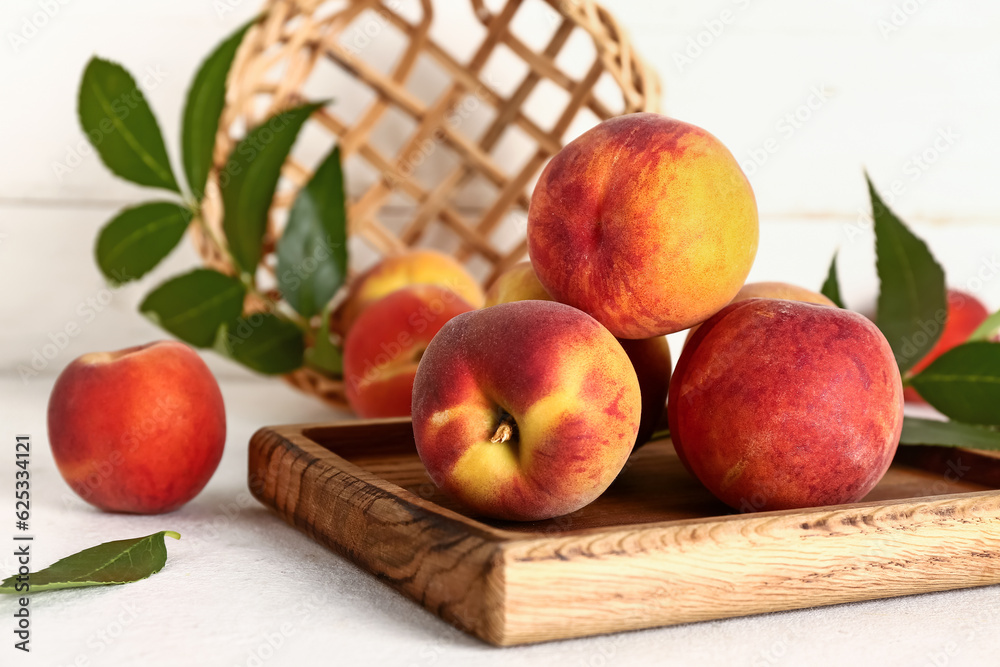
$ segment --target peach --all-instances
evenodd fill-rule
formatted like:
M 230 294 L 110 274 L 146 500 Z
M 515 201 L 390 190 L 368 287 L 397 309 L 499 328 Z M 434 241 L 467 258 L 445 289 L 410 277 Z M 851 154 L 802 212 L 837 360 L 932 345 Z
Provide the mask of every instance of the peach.
M 676 367 L 668 401 L 669 426 L 676 451 L 688 469 L 719 499 L 740 511 L 773 510 L 855 502 L 864 497 L 884 475 L 898 446 L 903 416 L 902 383 L 891 348 L 877 327 L 869 319 L 850 311 L 790 301 L 755 298 L 731 304 L 703 324 L 685 348 Z
M 359 416 L 368 418 L 410 415 L 411 395 L 414 378 L 421 356 L 433 337 L 449 319 L 474 308 L 454 292 L 439 286 L 418 284 L 398 290 L 374 303 L 362 312 L 348 333 L 343 351 L 345 386 L 348 403 Z
M 969 337 L 989 316 L 988 310 L 975 296 L 955 289 L 947 289 L 947 316 L 942 333 L 934 347 L 908 371 L 907 376 L 914 376 L 918 374 L 944 353 L 965 342 Z M 913 386 L 907 386 L 904 391 L 904 397 L 906 401 L 917 403 L 925 402 Z
M 788 300 L 836 307 L 835 303 L 823 294 L 785 282 L 758 282 L 745 284 L 731 302 L 736 302 L 752 298 L 764 298 Z
M 792 284 L 781 282 L 757 282 L 755 283 L 748 283 L 744 285 L 730 303 L 734 303 L 751 298 L 763 298 L 780 299 L 836 307 L 835 303 L 824 295 Z M 691 338 L 698 329 L 698 324 L 690 329 L 685 340 L 685 344 Z
M 485 306 L 487 307 L 503 303 L 528 300 L 552 300 L 552 298 L 539 281 L 530 262 L 525 261 L 514 265 L 499 275 L 487 291 L 485 298 Z
M 387 257 L 352 281 L 346 299 L 338 310 L 339 329 L 345 333 L 364 309 L 380 299 L 402 288 L 419 284 L 428 284 L 448 288 L 473 307 L 481 307 L 485 299 L 481 286 L 453 257 L 434 250 L 412 250 L 399 255 Z
M 106 511 L 154 514 L 176 510 L 197 495 L 205 486 L 220 463 L 226 436 L 226 423 L 223 399 L 214 376 L 196 352 L 180 342 L 161 341 L 113 352 L 100 352 L 83 355 L 69 364 L 58 377 L 48 403 L 48 433 L 54 459 L 63 478 L 82 499 Z
M 619 338 L 647 338 L 676 332 L 700 323 L 725 306 L 737 293 L 750 271 L 758 245 L 758 216 L 753 192 L 736 159 L 716 138 L 701 128 L 656 114 L 640 113 L 611 118 L 580 136 L 553 157 L 540 176 L 530 204 L 527 230 L 528 252 L 539 279 L 554 299 L 588 312 Z
M 550 518 L 573 512 L 597 498 L 618 475 L 631 452 L 640 423 L 641 401 L 636 373 L 620 344 L 601 324 L 581 311 L 555 302 L 521 300 L 459 315 L 445 325 L 427 348 L 417 372 L 413 394 L 413 430 L 418 452 L 434 483 L 476 514 L 500 519 L 529 521 Z
M 633 365 L 639 382 L 642 405 L 641 419 L 635 446 L 640 446 L 648 442 L 663 420 L 671 377 L 672 360 L 666 335 L 645 339 L 618 339 Z
M 648 441 L 660 423 L 664 414 L 672 366 L 670 351 L 665 335 L 647 339 L 618 339 L 632 363 L 638 378 L 642 399 L 642 417 L 635 446 L 640 446 Z M 487 307 L 501 303 L 528 300 L 552 300 L 550 295 L 540 283 L 530 262 L 521 262 L 513 266 L 499 276 L 487 292 L 486 301 Z

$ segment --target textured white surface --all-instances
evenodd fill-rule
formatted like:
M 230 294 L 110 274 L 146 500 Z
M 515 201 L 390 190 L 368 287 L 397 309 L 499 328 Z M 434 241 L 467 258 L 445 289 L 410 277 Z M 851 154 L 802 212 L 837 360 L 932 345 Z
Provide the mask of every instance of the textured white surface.
M 273 381 L 262 381 L 208 353 L 206 359 L 223 381 L 230 436 L 221 468 L 204 492 L 183 510 L 162 518 L 102 515 L 73 497 L 53 466 L 45 437 L 44 408 L 55 373 L 82 352 L 119 348 L 164 336 L 137 314 L 135 306 L 153 285 L 195 263 L 187 243 L 142 283 L 109 293 L 90 256 L 96 231 L 116 210 L 151 194 L 112 177 L 92 155 L 60 178 L 53 170 L 82 140 L 75 119 L 75 90 L 85 61 L 94 52 L 124 62 L 134 73 L 163 72 L 162 82 L 146 89 L 174 152 L 181 101 L 191 74 L 204 52 L 259 8 L 257 0 L 160 0 L 127 4 L 108 0 L 6 0 L 0 10 L 0 84 L 6 93 L 0 116 L 0 283 L 5 286 L 0 344 L 0 438 L 0 452 L 11 452 L 14 433 L 32 434 L 34 566 L 41 566 L 98 542 L 172 529 L 182 533 L 160 575 L 123 587 L 41 594 L 33 598 L 33 654 L 24 657 L 10 648 L 13 602 L 0 598 L 0 665 L 252 665 L 341 664 L 407 665 L 564 664 L 599 667 L 616 664 L 739 665 L 995 665 L 1000 646 L 1000 588 L 995 587 L 700 624 L 516 649 L 494 650 L 456 631 L 264 511 L 246 493 L 246 442 L 263 424 L 334 419 L 339 415 Z M 751 175 L 763 216 L 761 247 L 751 280 L 786 280 L 817 288 L 837 247 L 845 298 L 856 309 L 870 308 L 876 290 L 871 232 L 857 217 L 865 203 L 862 164 L 884 190 L 898 179 L 905 190 L 893 205 L 931 245 L 955 286 L 971 289 L 993 309 L 1000 307 L 1000 235 L 995 156 L 1000 153 L 998 77 L 1000 6 L 979 2 L 741 0 L 618 0 L 609 4 L 664 78 L 666 110 L 717 133 L 744 164 L 773 137 L 775 149 Z M 827 97 L 793 133 L 778 125 L 818 88 Z M 44 4 L 60 9 L 16 51 L 9 41 Z M 939 132 L 950 129 L 957 136 L 928 169 L 914 169 L 913 155 L 931 149 Z M 0 513 L 13 496 L 13 456 L 0 454 Z M 0 574 L 13 571 L 8 523 L 0 523 Z M 700 37 L 708 43 L 693 63 L 680 67 L 675 56 Z M 727 9 L 734 18 L 718 36 L 701 37 Z M 21 379 L 17 368 L 50 351 L 38 364 L 38 375 Z M 878 25 L 895 14 L 901 29 L 883 36 Z M 80 334 L 53 348 L 69 323 L 79 324 Z

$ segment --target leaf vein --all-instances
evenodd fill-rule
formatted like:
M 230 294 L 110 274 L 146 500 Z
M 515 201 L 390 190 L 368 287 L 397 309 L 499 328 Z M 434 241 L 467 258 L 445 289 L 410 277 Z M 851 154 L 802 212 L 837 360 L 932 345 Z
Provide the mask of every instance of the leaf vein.
M 97 98 L 102 108 L 129 145 L 146 165 L 150 167 L 158 177 L 168 184 L 173 184 L 173 179 L 169 173 L 164 171 L 162 167 L 156 160 L 139 142 L 110 106 L 110 102 L 104 94 L 101 88 L 91 81 L 91 87 Z

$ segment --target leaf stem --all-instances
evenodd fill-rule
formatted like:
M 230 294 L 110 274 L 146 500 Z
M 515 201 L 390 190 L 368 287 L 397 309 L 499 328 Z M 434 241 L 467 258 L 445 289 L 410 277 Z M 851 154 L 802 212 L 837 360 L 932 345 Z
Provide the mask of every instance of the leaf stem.
M 247 272 L 240 272 L 239 278 L 246 288 L 248 293 L 265 303 L 269 311 L 278 314 L 294 324 L 305 333 L 314 333 L 312 326 L 307 320 L 296 313 L 280 310 L 280 302 L 272 298 L 267 294 L 259 289 L 254 275 Z M 223 243 L 218 235 L 204 219 L 199 210 L 189 204 L 189 208 L 203 234 L 208 240 L 226 259 L 231 266 L 237 266 L 234 258 L 227 246 Z

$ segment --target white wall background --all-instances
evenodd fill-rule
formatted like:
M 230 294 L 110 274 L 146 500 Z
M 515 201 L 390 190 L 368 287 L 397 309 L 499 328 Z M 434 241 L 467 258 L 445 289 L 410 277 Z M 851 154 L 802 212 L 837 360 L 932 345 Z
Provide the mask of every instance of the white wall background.
M 1000 154 L 1000 42 L 1000 4 L 973 1 L 893 0 L 619 0 L 607 3 L 663 78 L 666 112 L 709 129 L 732 149 L 754 184 L 762 219 L 762 244 L 751 279 L 783 279 L 818 289 L 834 250 L 841 248 L 841 276 L 850 306 L 866 308 L 876 292 L 871 233 L 863 218 L 867 205 L 863 168 L 886 194 L 897 183 L 892 205 L 928 241 L 956 286 L 971 288 L 993 309 L 1000 307 L 1000 283 L 993 264 L 1000 249 L 1000 213 L 995 156 Z M 4 372 L 15 373 L 72 322 L 82 329 L 40 372 L 54 374 L 74 357 L 93 349 L 113 349 L 165 336 L 141 318 L 134 307 L 153 285 L 197 261 L 187 244 L 140 284 L 109 292 L 91 258 L 97 230 L 118 208 L 150 197 L 150 193 L 113 177 L 93 154 L 79 156 L 84 140 L 75 117 L 77 85 L 86 61 L 94 53 L 123 63 L 142 80 L 175 159 L 180 112 L 188 82 L 201 58 L 225 35 L 260 9 L 259 0 L 149 0 L 127 3 L 108 0 L 5 0 L 0 7 L 0 275 L 5 291 L 0 346 Z M 468 6 L 467 0 L 439 0 L 437 33 L 461 49 L 464 32 L 453 25 Z M 526 0 L 524 28 L 542 30 L 547 9 Z M 220 374 L 243 374 L 225 361 L 212 360 Z M 377 58 L 382 45 L 374 43 L 364 55 Z

